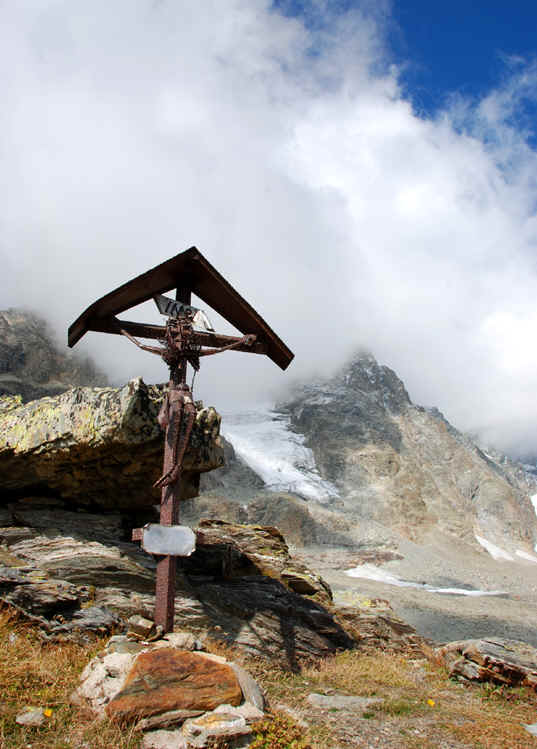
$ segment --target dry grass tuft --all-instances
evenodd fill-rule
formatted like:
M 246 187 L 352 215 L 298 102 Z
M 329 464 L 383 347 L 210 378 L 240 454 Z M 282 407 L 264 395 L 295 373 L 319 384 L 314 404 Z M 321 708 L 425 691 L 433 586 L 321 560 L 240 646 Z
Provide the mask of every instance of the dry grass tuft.
M 408 661 L 404 656 L 379 652 L 371 654 L 364 654 L 357 657 L 356 651 L 347 651 L 335 657 L 323 661 L 318 665 L 306 669 L 304 674 L 312 683 L 348 691 L 353 694 L 361 696 L 374 696 L 380 686 L 389 684 L 394 688 L 406 690 L 415 688 L 415 679 L 412 673 L 408 668 Z
M 103 643 L 99 642 L 89 648 L 70 643 L 54 644 L 44 643 L 33 628 L 13 614 L 11 610 L 3 607 L 0 611 L 0 693 L 1 697 L 0 716 L 0 749 L 22 749 L 31 745 L 32 749 L 109 749 L 114 746 L 120 749 L 133 749 L 139 744 L 139 738 L 121 731 L 107 720 L 97 723 L 92 715 L 69 704 L 69 696 L 77 685 L 79 676 L 85 665 L 102 647 Z M 19 726 L 15 721 L 16 716 L 27 706 L 48 708 L 51 712 L 41 728 L 30 728 Z
M 525 731 L 521 724 L 536 722 L 537 696 L 528 689 L 509 689 L 490 686 L 469 686 L 449 680 L 444 667 L 435 661 L 381 651 L 365 653 L 359 651 L 345 652 L 304 668 L 301 673 L 292 673 L 264 660 L 250 658 L 219 639 L 208 644 L 211 651 L 242 663 L 263 686 L 268 696 L 271 714 L 257 726 L 256 741 L 260 749 L 288 747 L 319 749 L 372 746 L 405 749 L 448 747 L 452 749 L 537 749 L 537 740 Z M 98 749 L 136 749 L 141 739 L 132 729 L 124 730 L 106 720 L 98 722 L 87 712 L 69 704 L 69 696 L 78 683 L 80 673 L 89 660 L 102 648 L 103 641 L 87 648 L 72 644 L 44 644 L 31 626 L 19 620 L 7 609 L 0 609 L 0 749 Z M 311 692 L 379 697 L 383 701 L 359 712 L 337 709 L 321 710 L 306 702 Z M 43 727 L 35 729 L 18 726 L 14 718 L 26 706 L 49 708 L 51 713 Z
M 317 749 L 331 749 L 335 746 L 344 747 L 389 746 L 404 749 L 448 747 L 484 749 L 537 749 L 537 740 L 524 730 L 521 724 L 536 722 L 537 696 L 528 689 L 502 689 L 489 686 L 467 685 L 449 680 L 445 666 L 434 659 L 418 659 L 414 653 L 407 656 L 379 650 L 373 653 L 349 651 L 327 659 L 316 665 L 305 668 L 301 674 L 294 674 L 272 667 L 256 674 L 268 693 L 269 699 L 276 705 L 283 703 L 310 723 L 310 733 L 316 737 L 312 745 Z M 342 710 L 316 710 L 305 700 L 311 692 L 346 694 L 367 697 L 381 697 L 383 702 L 369 706 L 363 713 L 353 713 Z

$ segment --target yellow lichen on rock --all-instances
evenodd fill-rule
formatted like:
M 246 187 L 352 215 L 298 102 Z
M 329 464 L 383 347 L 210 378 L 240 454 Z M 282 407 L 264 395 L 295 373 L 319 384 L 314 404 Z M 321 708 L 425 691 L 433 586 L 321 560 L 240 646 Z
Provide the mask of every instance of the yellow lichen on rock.
M 160 473 L 162 461 L 163 434 L 156 419 L 165 391 L 165 386 L 147 385 L 138 377 L 121 388 L 74 388 L 54 397 L 47 397 L 24 404 L 14 396 L 0 401 L 0 489 L 13 490 L 37 488 L 56 491 L 59 495 L 77 502 L 105 507 L 133 507 L 154 504 L 158 499 L 158 491 L 152 489 L 152 484 Z M 196 496 L 197 485 L 194 475 L 219 467 L 224 464 L 223 448 L 219 438 L 220 416 L 213 408 L 204 408 L 199 402 L 196 419 L 184 461 L 185 491 L 189 497 Z

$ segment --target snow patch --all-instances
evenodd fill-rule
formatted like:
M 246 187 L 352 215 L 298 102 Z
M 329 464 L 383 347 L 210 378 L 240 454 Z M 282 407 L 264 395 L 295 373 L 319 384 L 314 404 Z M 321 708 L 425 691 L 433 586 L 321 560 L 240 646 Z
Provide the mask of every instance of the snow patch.
M 532 562 L 537 563 L 537 556 L 535 556 L 527 552 L 520 550 L 516 550 L 516 555 L 522 558 Z
M 506 551 L 497 546 L 491 542 L 476 534 L 475 533 L 475 537 L 479 544 L 484 547 L 495 560 L 500 560 L 515 561 L 512 555 Z
M 537 516 L 537 494 L 530 496 L 530 500 L 534 508 L 535 513 Z
M 417 583 L 400 579 L 388 572 L 370 564 L 364 564 L 345 571 L 346 576 L 357 578 L 362 578 L 400 587 L 409 587 L 421 589 L 431 593 L 471 596 L 476 597 L 505 595 L 505 591 L 484 591 L 475 589 L 453 588 L 438 588 L 428 584 L 422 583 Z
M 419 584 L 402 580 L 398 578 L 390 573 L 372 565 L 367 563 L 345 571 L 345 574 L 350 577 L 363 578 L 400 587 L 422 587 Z
M 339 492 L 332 483 L 323 479 L 316 468 L 313 452 L 304 445 L 305 436 L 294 432 L 290 429 L 290 418 L 269 409 L 259 409 L 242 413 L 225 415 L 222 421 L 222 435 L 232 443 L 237 455 L 253 469 L 264 481 L 267 489 L 277 492 L 292 492 L 304 498 L 324 502 L 339 496 Z

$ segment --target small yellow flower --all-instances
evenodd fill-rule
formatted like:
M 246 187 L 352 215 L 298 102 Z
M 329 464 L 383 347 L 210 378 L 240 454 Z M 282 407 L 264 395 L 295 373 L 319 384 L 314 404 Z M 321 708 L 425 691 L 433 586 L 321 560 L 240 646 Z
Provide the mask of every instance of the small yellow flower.
M 43 712 L 44 716 L 48 718 L 52 716 L 52 709 L 48 708 L 46 708 Z
M 435 705 L 435 701 L 431 699 L 429 699 L 428 698 L 427 703 L 430 707 L 434 707 Z

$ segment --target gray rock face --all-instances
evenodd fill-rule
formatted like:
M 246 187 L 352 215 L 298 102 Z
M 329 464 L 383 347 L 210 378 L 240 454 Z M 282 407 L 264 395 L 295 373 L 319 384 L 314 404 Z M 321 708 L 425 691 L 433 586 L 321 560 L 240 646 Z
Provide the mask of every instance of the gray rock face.
M 363 612 L 346 607 L 344 613 L 333 606 L 330 589 L 320 577 L 290 555 L 284 539 L 276 528 L 231 524 L 207 520 L 200 524 L 196 552 L 179 563 L 175 607 L 176 629 L 194 634 L 193 644 L 207 636 L 233 643 L 261 656 L 283 660 L 293 667 L 302 659 L 324 656 L 360 642 L 398 647 L 413 642 L 415 633 L 409 626 L 401 637 L 401 623 L 389 620 L 385 615 L 372 621 L 370 610 Z M 99 516 L 86 512 L 61 511 L 61 523 L 47 525 L 37 509 L 19 516 L 27 525 L 20 527 L 14 525 L 0 529 L 0 599 L 16 607 L 37 623 L 48 638 L 71 638 L 76 633 L 101 633 L 122 627 L 131 615 L 153 618 L 155 561 L 136 544 L 121 540 L 119 516 L 112 513 Z M 24 510 L 25 503 L 12 505 L 11 522 Z M 250 696 L 255 705 L 259 697 Z
M 393 417 L 406 409 L 411 402 L 403 384 L 391 369 L 379 366 L 372 355 L 364 354 L 355 359 L 352 363 L 332 380 L 323 384 L 305 385 L 287 403 L 278 405 L 278 409 L 291 415 L 293 426 L 308 437 L 308 444 L 314 452 L 317 465 L 322 475 L 339 485 L 345 468 L 345 452 L 350 445 L 385 444 L 397 452 L 401 449 L 402 436 L 398 425 Z
M 354 359 L 339 375 L 327 382 L 302 387 L 285 403 L 277 407 L 289 414 L 294 428 L 306 436 L 306 444 L 313 450 L 321 475 L 336 484 L 344 500 L 343 514 L 349 518 L 349 525 L 376 523 L 395 530 L 412 540 L 419 540 L 426 532 L 437 528 L 475 544 L 474 532 L 504 548 L 532 552 L 537 538 L 537 523 L 529 496 L 537 492 L 537 483 L 519 465 L 502 456 L 484 453 L 475 443 L 452 427 L 436 409 L 424 409 L 411 403 L 403 384 L 392 370 L 378 364 L 370 354 L 362 354 Z
M 107 377 L 88 359 L 84 359 L 65 351 L 60 350 L 47 323 L 31 313 L 13 309 L 0 311 L 0 395 L 20 395 L 24 401 L 58 394 L 74 386 L 101 386 L 107 384 Z

